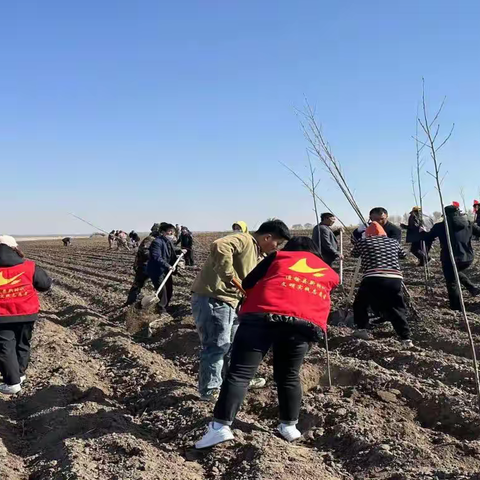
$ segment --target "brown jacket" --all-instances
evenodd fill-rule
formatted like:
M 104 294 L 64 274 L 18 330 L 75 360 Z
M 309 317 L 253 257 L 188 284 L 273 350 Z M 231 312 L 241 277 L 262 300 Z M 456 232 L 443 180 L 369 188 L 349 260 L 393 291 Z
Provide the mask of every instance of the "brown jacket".
M 230 285 L 233 278 L 237 278 L 241 282 L 256 266 L 262 258 L 259 246 L 254 237 L 248 233 L 239 233 L 230 235 L 215 241 L 211 247 L 210 253 L 202 269 L 197 276 L 192 286 L 193 293 L 210 297 L 223 301 L 236 308 L 240 299 L 240 295 L 236 288 Z

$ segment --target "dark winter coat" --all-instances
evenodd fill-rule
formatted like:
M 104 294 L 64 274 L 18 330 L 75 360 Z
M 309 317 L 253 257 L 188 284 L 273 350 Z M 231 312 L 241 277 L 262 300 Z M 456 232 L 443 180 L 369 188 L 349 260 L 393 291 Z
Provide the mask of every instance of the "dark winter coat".
M 0 244 L 0 267 L 3 268 L 13 267 L 24 263 L 24 259 L 18 255 L 19 254 L 7 245 Z M 33 281 L 33 287 L 40 292 L 45 292 L 49 290 L 53 281 L 42 268 L 35 264 L 35 271 Z M 24 318 L 16 316 L 14 321 L 12 317 L 0 317 L 0 324 L 7 323 L 26 321 L 34 321 L 38 319 L 38 313 Z
M 447 209 L 447 216 L 452 246 L 455 259 L 455 263 L 466 263 L 474 261 L 474 253 L 471 243 L 472 235 L 480 236 L 480 227 L 470 222 L 465 215 L 461 215 L 458 210 L 451 214 Z M 447 239 L 444 220 L 434 225 L 430 232 L 423 233 L 420 238 L 426 242 L 432 242 L 438 238 L 441 246 L 441 258 L 442 262 L 450 262 Z
M 182 233 L 179 238 L 176 244 L 177 244 L 178 246 L 179 242 L 182 249 L 191 250 L 193 245 L 193 236 L 190 234 L 186 234 Z
M 395 239 L 399 243 L 401 243 L 402 235 L 401 229 L 392 223 L 387 221 L 387 222 L 383 227 L 387 235 L 387 237 Z M 361 239 L 363 235 L 364 230 L 365 226 L 362 231 L 359 226 L 352 234 L 353 242 Z
M 157 282 L 161 277 L 165 275 L 176 262 L 176 256 L 174 246 L 170 240 L 163 236 L 158 236 L 152 243 L 149 251 L 150 257 L 147 266 L 147 272 L 153 283 Z
M 418 215 L 411 213 L 408 220 L 407 232 L 406 241 L 408 243 L 412 243 L 420 241 L 420 231 L 421 221 Z
M 330 267 L 335 260 L 339 257 L 340 253 L 337 239 L 335 234 L 329 226 L 322 224 L 318 224 L 320 225 L 315 226 L 313 232 L 313 240 L 317 247 L 320 249 L 322 258 Z

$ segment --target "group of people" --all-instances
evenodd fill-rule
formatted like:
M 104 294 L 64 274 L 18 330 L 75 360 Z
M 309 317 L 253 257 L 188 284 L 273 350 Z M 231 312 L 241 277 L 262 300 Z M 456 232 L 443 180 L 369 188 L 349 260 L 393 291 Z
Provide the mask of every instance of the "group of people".
M 200 450 L 234 438 L 231 426 L 248 390 L 264 383 L 254 378 L 259 364 L 271 347 L 273 351 L 273 368 L 278 397 L 280 422 L 277 431 L 288 441 L 296 440 L 301 434 L 297 427 L 302 395 L 299 371 L 310 342 L 319 340 L 325 331 L 330 307 L 330 292 L 340 281 L 332 266 L 337 259 L 342 259 L 337 240 L 338 231 L 332 229 L 336 219 L 328 212 L 321 215 L 321 223 L 314 228 L 313 237 L 292 237 L 282 221 L 265 222 L 256 233 L 237 233 L 214 242 L 210 255 L 192 287 L 192 308 L 201 344 L 199 372 L 199 393 L 202 400 L 214 402 L 213 418 L 205 435 L 195 445 Z M 400 260 L 408 256 L 401 245 L 402 233 L 400 228 L 390 222 L 386 208 L 376 207 L 370 211 L 368 224 L 357 228 L 352 235 L 352 256 L 361 259 L 362 278 L 353 306 L 355 327 L 354 337 L 369 341 L 369 330 L 372 312 L 380 322 L 390 321 L 404 348 L 412 347 Z M 407 241 L 412 244 L 412 252 L 419 260 L 420 267 L 430 261 L 428 251 L 437 237 L 440 242 L 442 265 L 452 310 L 459 308 L 459 294 L 453 275 L 453 267 L 449 256 L 444 221 L 448 222 L 455 261 L 462 283 L 473 296 L 480 292 L 463 272 L 473 262 L 472 235 L 480 235 L 480 227 L 463 216 L 458 206 L 452 205 L 445 208 L 446 218 L 433 226 L 420 219 L 421 209 L 413 208 L 407 229 Z
M 157 290 L 170 271 L 174 270 L 174 266 L 177 261 L 178 255 L 183 254 L 186 266 L 193 266 L 193 236 L 187 227 L 183 226 L 178 230 L 178 226 L 165 222 L 153 224 L 149 235 L 142 240 L 139 244 L 135 259 L 134 266 L 135 277 L 127 298 L 126 305 L 135 304 L 141 291 L 148 279 L 152 281 L 153 286 Z M 173 295 L 173 280 L 170 274 L 167 280 L 165 286 L 160 293 L 159 311 L 165 313 Z
M 124 249 L 125 250 L 130 251 L 130 245 L 129 247 L 131 237 L 123 230 L 112 230 L 108 235 L 108 241 L 110 250 L 116 245 L 116 250 L 120 250 Z
M 209 255 L 192 285 L 192 310 L 201 346 L 199 361 L 198 384 L 200 400 L 216 403 L 207 433 L 196 444 L 196 448 L 206 448 L 234 438 L 231 427 L 248 389 L 264 387 L 265 379 L 256 377 L 258 366 L 271 348 L 273 355 L 273 367 L 279 405 L 279 434 L 289 442 L 302 436 L 297 427 L 302 395 L 299 372 L 310 344 L 324 338 L 331 306 L 331 292 L 339 283 L 339 276 L 332 267 L 342 258 L 337 239 L 338 231 L 334 230 L 335 216 L 328 212 L 321 215 L 321 223 L 314 228 L 313 238 L 302 236 L 292 237 L 288 227 L 280 220 L 266 221 L 254 232 L 249 232 L 245 221 L 232 224 L 232 233 L 213 242 Z M 352 235 L 352 256 L 360 259 L 362 278 L 353 306 L 355 328 L 354 337 L 368 341 L 372 313 L 382 321 L 390 321 L 404 348 L 412 348 L 400 261 L 407 256 L 401 245 L 402 230 L 389 221 L 387 209 L 378 206 L 370 211 L 368 224 L 357 228 Z M 20 392 L 28 363 L 32 330 L 39 311 L 38 292 L 50 289 L 51 281 L 46 273 L 32 262 L 26 260 L 13 237 L 0 236 L 0 368 L 4 382 L 0 387 L 0 393 L 14 394 Z M 429 264 L 429 248 L 438 237 L 441 249 L 440 255 L 451 307 L 460 308 L 459 295 L 448 250 L 445 221 L 449 227 L 455 262 L 462 283 L 472 295 L 479 295 L 480 291 L 463 272 L 473 263 L 472 235 L 480 235 L 480 226 L 469 221 L 456 204 L 445 207 L 445 219 L 431 226 L 424 221 L 421 209 L 413 207 L 407 227 L 407 240 L 420 265 Z M 135 260 L 135 278 L 127 300 L 128 305 L 135 303 L 145 282 L 150 279 L 156 289 L 169 276 L 160 298 L 160 311 L 165 311 L 172 297 L 173 283 L 170 275 L 180 254 L 192 253 L 193 237 L 188 229 L 163 222 L 152 226 L 150 234 L 140 242 Z

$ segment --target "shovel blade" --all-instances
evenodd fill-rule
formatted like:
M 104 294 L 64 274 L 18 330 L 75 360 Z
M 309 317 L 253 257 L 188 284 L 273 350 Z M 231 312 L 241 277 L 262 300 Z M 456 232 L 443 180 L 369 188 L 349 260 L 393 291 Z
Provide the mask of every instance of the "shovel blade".
M 142 308 L 147 308 L 159 302 L 159 300 L 157 296 L 153 295 L 154 296 L 147 296 L 143 298 L 142 297 L 141 304 Z

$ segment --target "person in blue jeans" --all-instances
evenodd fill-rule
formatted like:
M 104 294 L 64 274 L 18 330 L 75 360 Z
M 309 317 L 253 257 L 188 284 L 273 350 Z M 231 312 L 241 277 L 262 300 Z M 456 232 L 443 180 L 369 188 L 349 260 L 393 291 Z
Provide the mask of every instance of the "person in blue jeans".
M 227 236 L 214 242 L 211 247 L 210 254 L 192 286 L 192 310 L 201 344 L 199 372 L 199 392 L 202 400 L 214 402 L 217 398 L 223 381 L 223 375 L 237 327 L 237 319 L 236 310 L 242 295 L 235 286 L 235 282 L 241 282 L 256 266 L 263 256 L 278 249 L 283 242 L 290 239 L 289 229 L 280 219 L 264 222 L 255 233 L 239 233 Z M 257 388 L 262 387 L 266 381 L 262 379 L 254 379 L 250 387 Z

